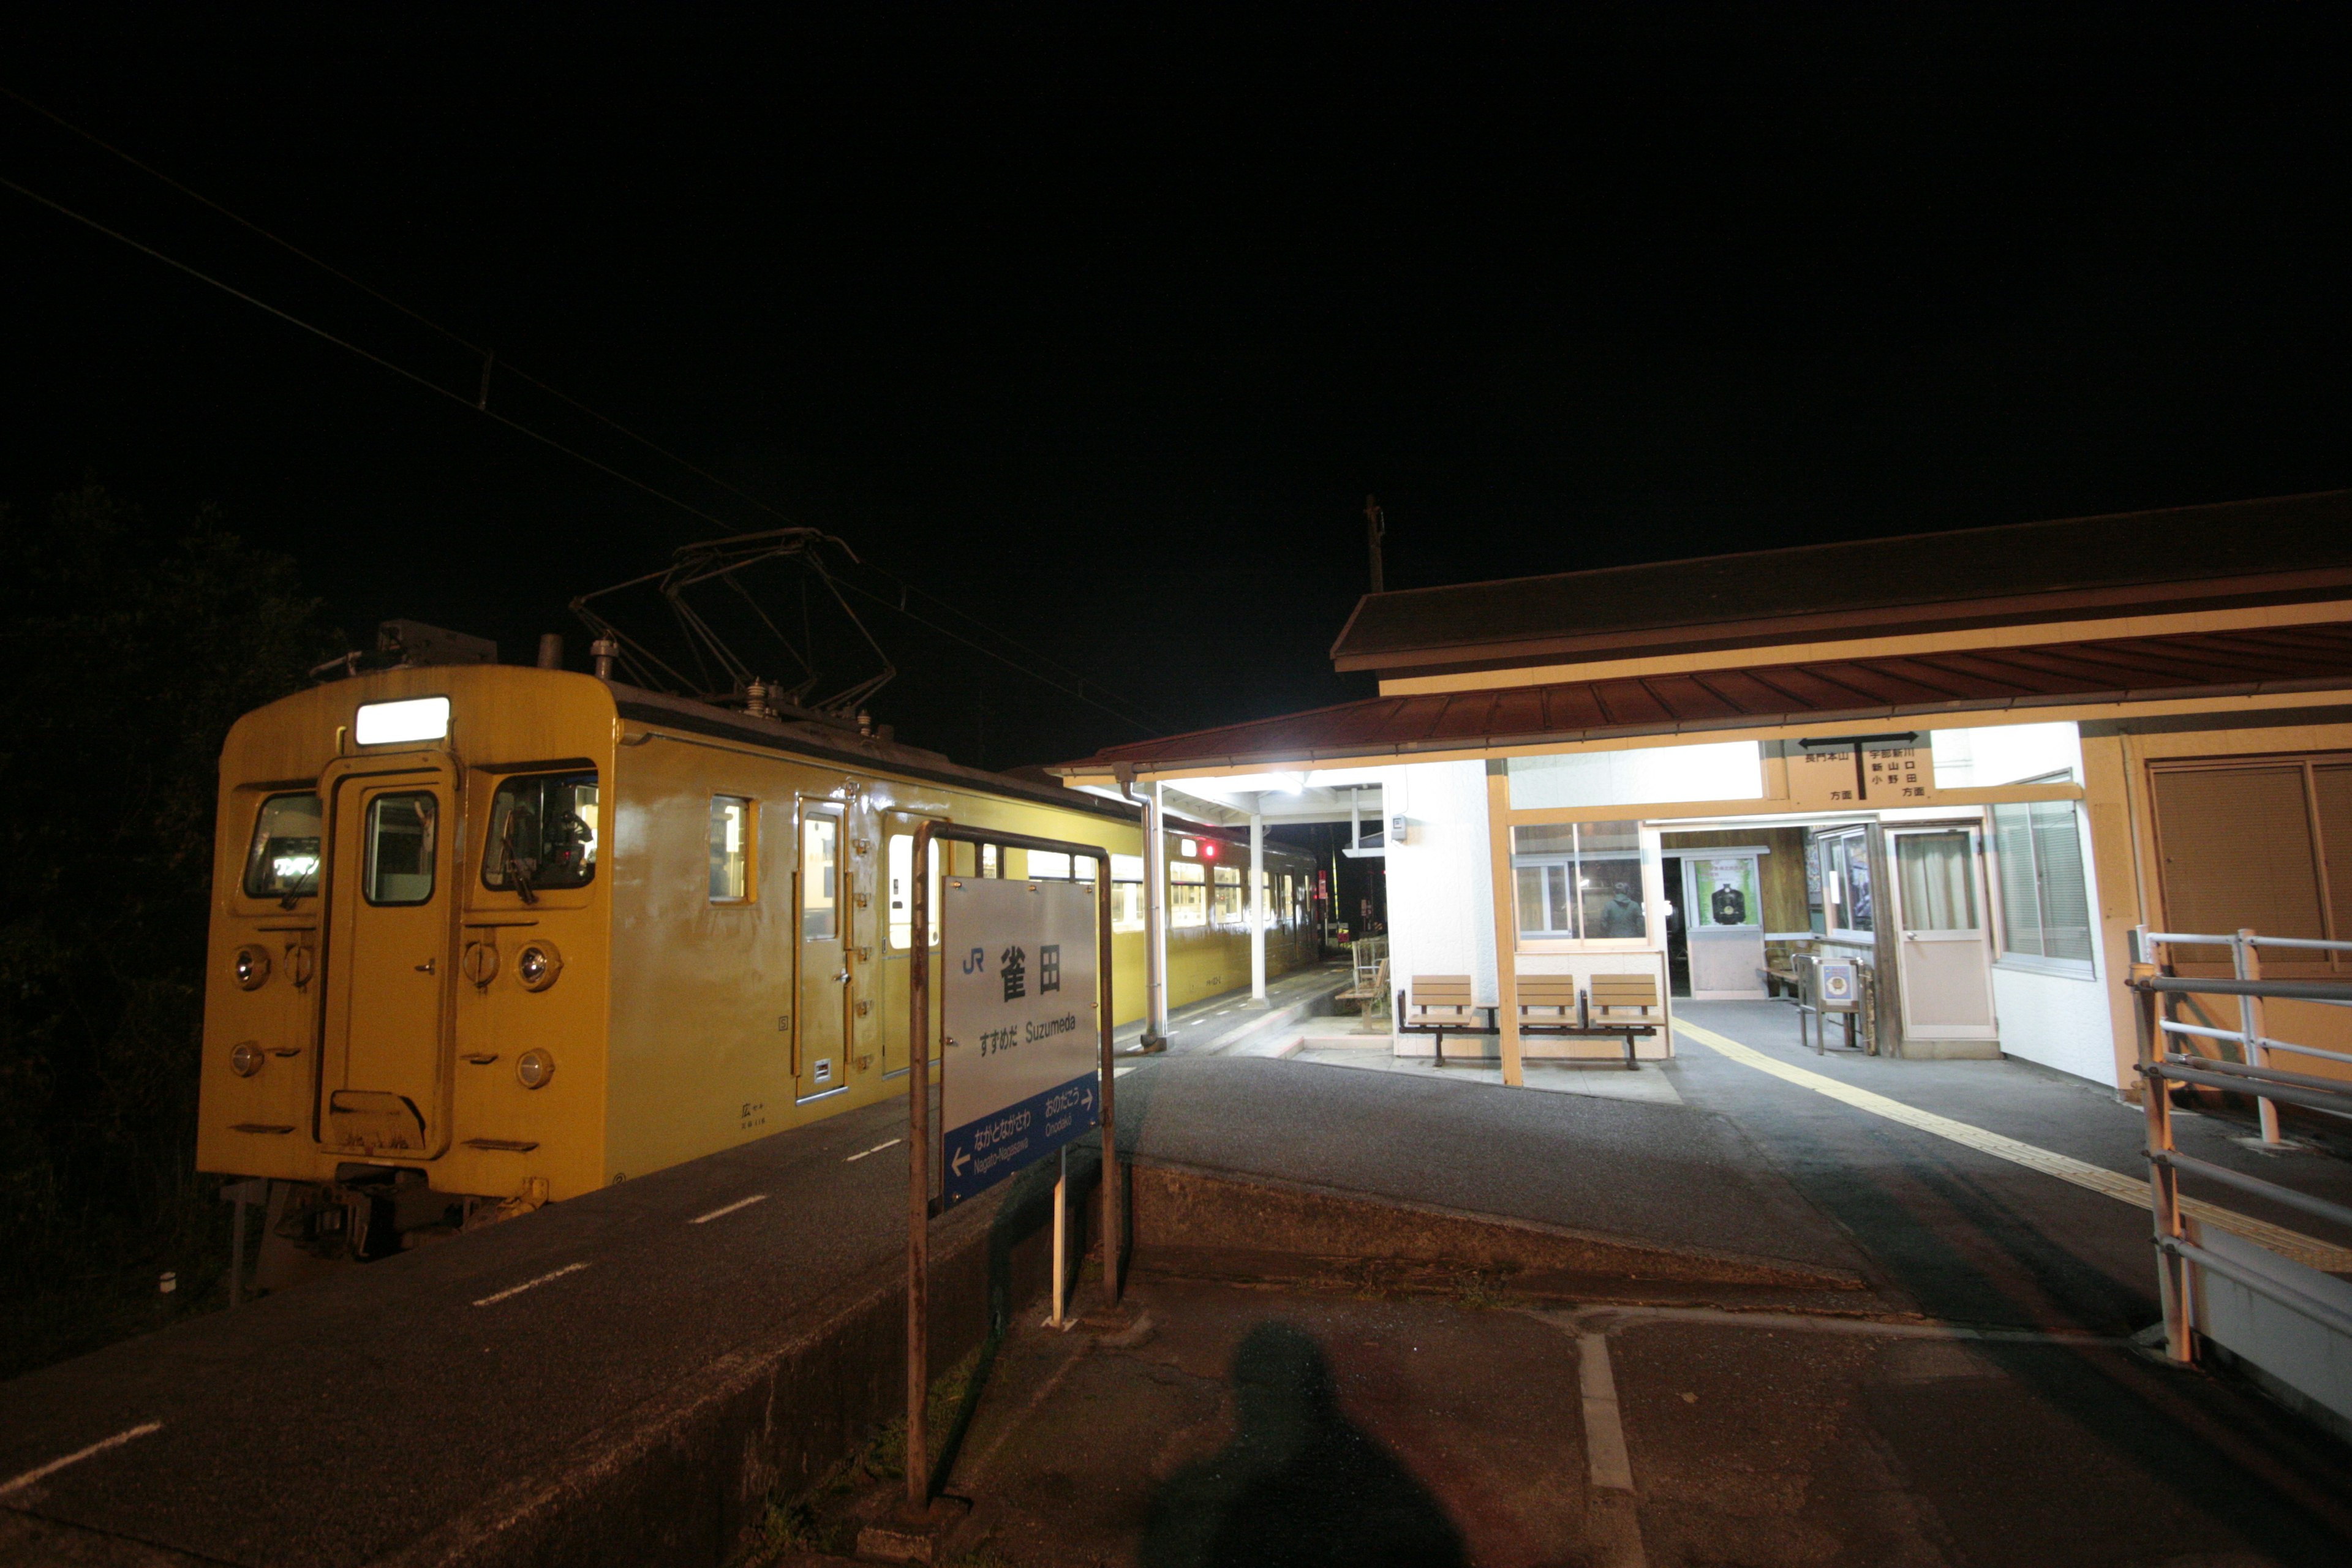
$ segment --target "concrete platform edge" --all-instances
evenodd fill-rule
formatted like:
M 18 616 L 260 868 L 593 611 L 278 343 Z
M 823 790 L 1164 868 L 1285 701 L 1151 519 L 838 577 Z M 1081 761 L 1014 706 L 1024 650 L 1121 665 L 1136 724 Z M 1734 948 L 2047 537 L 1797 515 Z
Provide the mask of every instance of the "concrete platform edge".
M 1474 1214 L 1410 1200 L 1341 1191 L 1277 1178 L 1211 1170 L 1140 1156 L 1129 1162 L 1128 1195 L 1133 1268 L 1150 1269 L 1222 1252 L 1278 1268 L 1336 1258 L 1377 1259 L 1581 1277 L 1606 1276 L 1687 1284 L 1721 1284 L 1850 1291 L 1867 1288 L 1860 1272 L 1580 1230 L 1508 1216 Z
M 811 1485 L 904 1410 L 904 1270 L 894 1261 L 835 1293 L 809 1323 L 737 1348 L 667 1398 L 646 1403 L 579 1444 L 549 1469 L 504 1486 L 473 1509 L 374 1561 L 372 1568 L 513 1568 L 525 1564 L 723 1564 L 737 1558 L 761 1528 L 769 1494 Z M 1020 1192 L 1000 1203 L 974 1202 L 937 1223 L 932 1240 L 932 1367 L 942 1371 L 986 1338 L 992 1320 L 1044 1288 L 1049 1269 L 1050 1210 Z

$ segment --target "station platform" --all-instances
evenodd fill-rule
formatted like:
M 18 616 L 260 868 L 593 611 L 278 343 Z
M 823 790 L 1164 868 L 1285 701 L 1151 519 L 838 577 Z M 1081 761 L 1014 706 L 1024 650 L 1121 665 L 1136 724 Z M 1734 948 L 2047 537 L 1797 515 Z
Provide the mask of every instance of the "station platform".
M 729 1562 L 772 1495 L 790 1495 L 895 1413 L 903 1375 L 904 1114 L 896 1103 L 865 1108 L 0 1384 L 0 1559 L 14 1563 L 398 1565 Z M 1686 1108 L 1532 1095 L 1215 1054 L 1235 1021 L 1213 1003 L 1182 1018 L 1172 1053 L 1122 1066 L 1118 1098 L 1139 1205 L 1175 1177 L 1194 1181 L 1191 1209 L 1160 1204 L 1139 1242 L 1216 1250 L 1235 1211 L 1197 1202 L 1203 1178 L 1308 1232 L 1336 1211 L 1357 1248 L 1404 1250 L 1496 1236 L 1536 1259 L 1613 1245 L 1694 1278 L 1736 1278 L 1742 1260 L 1766 1259 L 1799 1286 L 1844 1289 L 1867 1263 L 1724 1119 Z M 935 1365 L 946 1365 L 1044 1282 L 1051 1171 L 1040 1165 L 934 1226 Z

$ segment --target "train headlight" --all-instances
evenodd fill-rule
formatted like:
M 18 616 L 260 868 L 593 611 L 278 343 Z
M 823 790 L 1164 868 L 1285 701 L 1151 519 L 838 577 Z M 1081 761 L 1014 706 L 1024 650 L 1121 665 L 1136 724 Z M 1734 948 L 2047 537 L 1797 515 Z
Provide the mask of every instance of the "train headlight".
M 545 1086 L 551 1079 L 554 1068 L 551 1054 L 545 1050 L 534 1048 L 522 1053 L 517 1063 L 517 1078 L 527 1089 L 535 1089 Z
M 246 945 L 237 950 L 233 960 L 233 973 L 237 985 L 246 990 L 255 990 L 268 980 L 272 967 L 268 951 L 257 945 Z
M 544 991 L 555 982 L 562 966 L 562 960 L 554 945 L 542 939 L 534 939 L 520 950 L 516 962 L 516 977 L 528 991 Z
M 237 1044 L 230 1052 L 229 1064 L 233 1071 L 240 1077 L 252 1077 L 260 1070 L 265 1061 L 265 1054 L 256 1042 L 247 1041 Z

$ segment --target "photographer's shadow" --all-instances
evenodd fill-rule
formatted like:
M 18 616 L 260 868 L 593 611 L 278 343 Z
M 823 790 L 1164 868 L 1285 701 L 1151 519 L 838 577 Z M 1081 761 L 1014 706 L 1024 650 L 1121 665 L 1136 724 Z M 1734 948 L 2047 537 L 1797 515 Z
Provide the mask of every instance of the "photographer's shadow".
M 1462 1537 L 1435 1498 L 1399 1462 L 1342 1414 L 1323 1353 L 1311 1337 L 1292 1324 L 1271 1321 L 1253 1330 L 1236 1352 L 1232 1371 L 1239 1431 L 1227 1447 L 1171 1477 L 1152 1500 L 1139 1554 L 1143 1568 L 1231 1568 L 1234 1565 L 1351 1564 L 1449 1565 L 1467 1563 Z

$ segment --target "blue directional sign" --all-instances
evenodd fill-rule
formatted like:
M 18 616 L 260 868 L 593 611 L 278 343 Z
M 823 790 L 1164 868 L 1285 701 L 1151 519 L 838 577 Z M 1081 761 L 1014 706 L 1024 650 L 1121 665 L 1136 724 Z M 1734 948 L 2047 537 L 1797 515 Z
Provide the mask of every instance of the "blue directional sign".
M 943 1140 L 942 1206 L 951 1207 L 1038 1159 L 1050 1155 L 1098 1124 L 1097 1073 L 1090 1071 L 1054 1089 L 1032 1096 L 986 1119 L 950 1130 Z
M 1095 890 L 1086 883 L 949 877 L 942 887 L 942 1205 L 951 1207 L 1055 1152 L 1098 1124 L 1101 1024 L 1097 986 Z

